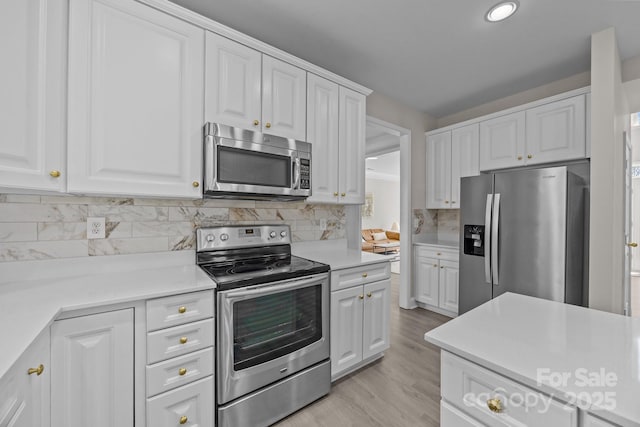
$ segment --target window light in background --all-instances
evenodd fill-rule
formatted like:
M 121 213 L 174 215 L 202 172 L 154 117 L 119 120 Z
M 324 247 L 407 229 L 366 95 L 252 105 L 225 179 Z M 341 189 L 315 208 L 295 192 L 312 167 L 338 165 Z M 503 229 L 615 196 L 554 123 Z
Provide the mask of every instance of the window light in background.
M 631 115 L 631 126 L 634 127 L 639 127 L 640 125 L 640 112 L 636 112 Z

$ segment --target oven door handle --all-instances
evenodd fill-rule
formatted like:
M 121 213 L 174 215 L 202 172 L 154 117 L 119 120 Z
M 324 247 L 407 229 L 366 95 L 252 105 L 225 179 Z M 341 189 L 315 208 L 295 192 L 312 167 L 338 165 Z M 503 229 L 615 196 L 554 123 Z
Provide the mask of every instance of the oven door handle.
M 249 289 L 234 290 L 226 293 L 226 298 L 241 298 L 265 294 L 269 294 L 274 292 L 285 291 L 293 289 L 303 288 L 319 284 L 327 274 L 323 273 L 303 279 L 296 279 L 283 281 L 276 284 L 265 285 Z

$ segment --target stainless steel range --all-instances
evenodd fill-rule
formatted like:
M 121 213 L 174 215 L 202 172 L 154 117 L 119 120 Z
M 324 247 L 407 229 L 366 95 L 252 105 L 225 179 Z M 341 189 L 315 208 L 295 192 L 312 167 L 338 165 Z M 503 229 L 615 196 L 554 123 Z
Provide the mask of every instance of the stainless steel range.
M 261 225 L 201 228 L 197 230 L 197 264 L 217 282 L 216 385 L 218 426 L 265 426 L 273 423 L 328 393 L 330 388 L 329 305 L 329 266 L 291 255 L 290 227 L 283 225 Z

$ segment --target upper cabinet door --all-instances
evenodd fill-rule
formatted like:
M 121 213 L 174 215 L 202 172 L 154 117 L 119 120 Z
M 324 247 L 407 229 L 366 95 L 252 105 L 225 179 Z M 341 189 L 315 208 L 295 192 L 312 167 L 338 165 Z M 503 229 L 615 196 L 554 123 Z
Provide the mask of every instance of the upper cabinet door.
M 460 192 L 460 177 L 475 176 L 479 175 L 479 127 L 478 123 L 451 130 L 451 193 L 450 200 L 452 208 L 459 208 L 460 204 L 459 196 Z
M 307 141 L 312 144 L 312 195 L 306 201 L 316 203 L 335 203 L 338 199 L 338 157 L 339 135 L 338 117 L 339 105 L 339 86 L 335 83 L 309 73 L 307 77 Z
M 448 131 L 434 135 L 428 135 L 427 141 L 427 208 L 432 209 L 438 209 L 451 208 L 450 199 L 451 191 L 451 132 Z
M 350 204 L 364 204 L 365 170 L 365 139 L 366 117 L 366 96 L 346 88 L 340 86 L 339 91 L 339 157 L 338 161 L 339 177 L 339 199 L 341 203 Z M 315 168 L 323 167 L 316 164 Z
M 204 114 L 204 30 L 137 2 L 114 0 L 74 0 L 70 5 L 69 84 L 69 125 L 68 150 L 69 192 L 197 198 L 201 196 L 202 130 Z
M 11 0 L 2 2 L 2 12 L 0 16 L 0 50 L 3 60 L 0 72 L 0 127 L 2 134 L 0 141 L 0 188 L 64 191 L 66 179 L 65 142 L 66 81 L 67 7 L 65 1 L 29 0 Z
M 261 130 L 261 75 L 262 53 L 211 32 L 206 32 L 205 122 L 219 123 L 246 129 Z
M 575 97 L 529 109 L 526 113 L 527 153 L 526 152 L 527 164 L 535 164 L 574 159 L 586 157 L 585 122 L 585 95 Z
M 303 141 L 306 136 L 306 71 L 263 54 L 262 83 L 263 87 L 262 110 L 262 131 L 267 133 Z
M 521 111 L 481 122 L 480 125 L 480 170 L 484 171 L 524 165 L 525 137 L 525 112 Z

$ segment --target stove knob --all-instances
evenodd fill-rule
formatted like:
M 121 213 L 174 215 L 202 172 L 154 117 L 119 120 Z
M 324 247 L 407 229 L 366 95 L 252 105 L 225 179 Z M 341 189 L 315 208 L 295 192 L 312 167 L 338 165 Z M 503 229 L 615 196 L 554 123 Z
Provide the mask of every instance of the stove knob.
M 225 233 L 224 233 L 220 235 L 220 240 L 223 241 L 227 241 L 229 239 L 229 235 Z
M 281 231 L 280 234 L 281 237 L 284 238 L 287 236 L 287 232 L 285 231 Z
M 206 241 L 209 242 L 213 242 L 215 240 L 215 236 L 212 234 L 208 234 L 206 237 Z
M 270 239 L 271 238 L 275 238 L 276 237 L 276 233 L 275 231 L 271 231 L 269 234 Z

